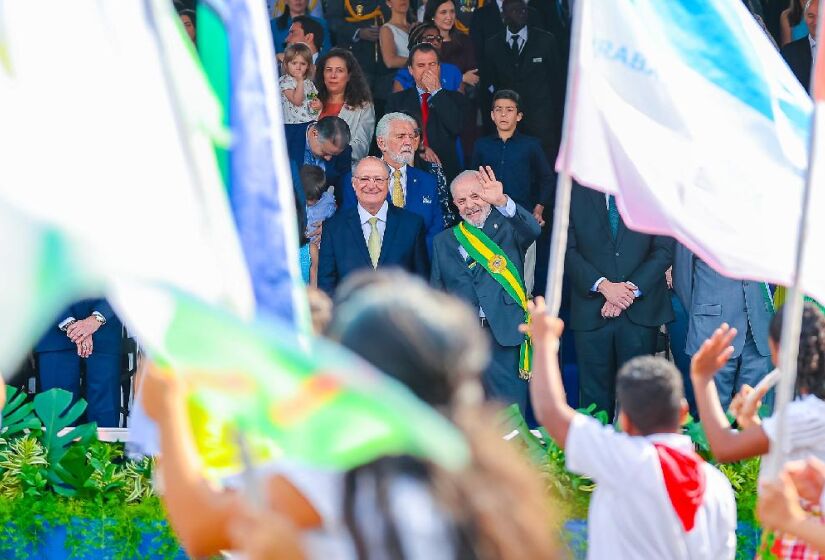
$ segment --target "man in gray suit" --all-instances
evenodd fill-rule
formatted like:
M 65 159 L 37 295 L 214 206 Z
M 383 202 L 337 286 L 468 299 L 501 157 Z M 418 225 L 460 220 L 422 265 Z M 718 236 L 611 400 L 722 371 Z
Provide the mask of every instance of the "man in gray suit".
M 525 339 L 518 329 L 525 319 L 525 311 L 521 305 L 502 284 L 499 274 L 488 270 L 493 262 L 492 270 L 511 265 L 518 274 L 519 280 L 523 279 L 525 252 L 541 233 L 541 227 L 529 211 L 517 205 L 504 192 L 502 183 L 497 181 L 491 167 L 485 167 L 478 171 L 463 171 L 451 182 L 451 194 L 464 222 L 478 228 L 501 250 L 500 258 L 477 261 L 458 239 L 462 236 L 459 226 L 441 232 L 434 238 L 432 254 L 431 282 L 434 287 L 444 290 L 464 300 L 477 310 L 481 325 L 490 332 L 492 360 L 482 380 L 488 397 L 508 404 L 517 403 L 524 414 L 527 408 L 528 384 L 520 375 L 520 348 Z M 521 291 L 525 287 L 521 280 Z
M 685 351 L 689 356 L 693 356 L 704 342 L 723 323 L 727 323 L 739 331 L 733 343 L 734 351 L 728 362 L 715 377 L 716 386 L 722 406 L 726 410 L 734 396 L 744 384 L 755 386 L 772 368 L 768 338 L 768 329 L 774 311 L 771 295 L 765 283 L 727 278 L 716 271 L 681 244 L 677 244 L 673 270 L 674 289 L 687 312 L 689 320 Z

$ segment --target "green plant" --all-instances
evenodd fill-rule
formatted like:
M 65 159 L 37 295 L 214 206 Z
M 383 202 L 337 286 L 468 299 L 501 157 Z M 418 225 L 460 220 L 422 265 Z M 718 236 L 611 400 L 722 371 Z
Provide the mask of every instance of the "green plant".
M 153 542 L 154 553 L 165 558 L 175 558 L 181 549 L 165 521 L 164 511 L 151 486 L 152 460 L 132 461 L 125 458 L 123 444 L 97 441 L 95 424 L 83 424 L 67 430 L 83 415 L 86 405 L 82 399 L 72 404 L 72 395 L 57 388 L 38 395 L 29 403 L 25 395 L 10 387 L 7 404 L 3 411 L 5 423 L 0 441 L 0 519 L 0 556 L 19 554 L 40 542 L 50 526 L 66 526 L 66 545 L 72 557 L 83 558 L 94 548 L 114 549 L 116 558 L 138 558 L 138 548 L 146 530 L 156 533 Z

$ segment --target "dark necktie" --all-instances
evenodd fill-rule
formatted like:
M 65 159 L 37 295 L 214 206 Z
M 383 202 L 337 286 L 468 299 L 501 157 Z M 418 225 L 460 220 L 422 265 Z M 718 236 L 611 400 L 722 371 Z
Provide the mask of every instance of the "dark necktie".
M 428 101 L 431 95 L 428 91 L 421 94 L 422 137 L 424 146 L 429 146 L 428 142 L 427 133 L 427 126 L 429 114 L 429 108 Z
M 616 240 L 619 226 L 620 216 L 616 203 L 614 195 L 609 195 L 608 200 L 608 216 L 611 233 L 613 240 Z
M 511 50 L 516 57 L 518 57 L 520 53 L 519 52 L 519 36 L 514 34 L 511 38 Z

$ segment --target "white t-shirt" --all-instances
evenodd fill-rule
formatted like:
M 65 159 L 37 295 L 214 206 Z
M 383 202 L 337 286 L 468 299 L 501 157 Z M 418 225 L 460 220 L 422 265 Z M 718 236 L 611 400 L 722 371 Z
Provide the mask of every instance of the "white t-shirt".
M 662 443 L 680 451 L 693 450 L 689 437 L 677 434 L 654 434 L 642 438 L 616 432 L 612 426 L 604 426 L 594 419 L 577 413 L 570 427 L 565 448 L 567 469 L 590 478 L 597 484 L 590 505 L 588 520 L 588 558 L 596 560 L 608 558 L 615 560 L 660 559 L 676 560 L 689 559 L 706 559 L 721 560 L 734 558 L 736 545 L 736 508 L 733 491 L 726 477 L 709 463 L 702 464 L 706 482 L 703 501 L 697 513 L 693 529 L 686 534 L 668 496 L 657 452 L 652 442 Z
M 302 532 L 304 551 L 309 560 L 356 560 L 357 553 L 344 517 L 344 490 L 345 472 L 308 466 L 285 460 L 262 467 L 260 475 L 267 476 L 280 475 L 287 479 L 315 508 L 322 520 L 322 528 Z M 409 560 L 454 560 L 455 554 L 451 538 L 449 519 L 433 498 L 428 488 L 413 476 L 394 477 L 388 489 L 389 509 L 398 531 L 405 558 Z M 373 560 L 390 560 L 383 553 L 384 519 L 376 509 L 375 485 L 367 481 L 359 482 L 355 503 L 355 518 Z M 226 487 L 238 488 L 243 481 L 239 475 L 224 480 Z
M 784 412 L 786 419 L 785 433 L 781 443 L 782 463 L 790 461 L 805 459 L 812 456 L 825 461 L 825 402 L 813 395 L 806 395 L 789 403 Z M 763 420 L 762 427 L 772 446 L 776 443 L 777 414 Z

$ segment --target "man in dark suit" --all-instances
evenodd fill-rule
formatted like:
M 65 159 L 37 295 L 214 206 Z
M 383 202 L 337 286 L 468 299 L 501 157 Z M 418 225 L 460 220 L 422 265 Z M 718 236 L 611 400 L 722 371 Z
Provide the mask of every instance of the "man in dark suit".
M 517 403 L 524 414 L 527 408 L 528 384 L 520 375 L 519 352 L 525 338 L 519 331 L 519 325 L 525 321 L 525 311 L 520 302 L 516 301 L 500 281 L 502 274 L 489 271 L 490 263 L 477 262 L 458 239 L 457 226 L 436 236 L 433 247 L 431 284 L 463 299 L 478 311 L 481 324 L 490 331 L 492 360 L 482 380 L 488 397 L 508 404 Z M 524 254 L 540 233 L 541 228 L 529 211 L 515 204 L 511 198 L 504 194 L 504 188 L 489 166 L 480 171 L 463 171 L 451 184 L 452 195 L 463 221 L 477 227 L 500 248 L 507 263 L 514 265 L 523 292 Z
M 499 0 L 494 1 L 490 0 L 485 2 L 483 6 L 474 10 L 469 32 L 470 37 L 473 42 L 475 51 L 477 57 L 486 52 L 487 42 L 495 35 L 504 31 L 505 27 L 502 16 L 502 4 Z M 549 29 L 545 20 L 544 10 L 538 11 L 531 6 L 529 10 L 529 20 L 537 27 L 544 29 Z M 552 1 L 556 0 L 540 0 L 536 3 Z
M 71 392 L 77 400 L 81 395 L 80 382 L 81 361 L 85 361 L 85 398 L 88 404 L 86 415 L 89 422 L 96 422 L 99 427 L 117 427 L 119 423 L 122 325 L 105 299 L 89 299 L 74 303 L 59 315 L 35 347 L 35 354 L 38 365 L 41 391 L 45 391 L 54 388 L 60 388 Z
M 565 268 L 571 287 L 571 327 L 574 332 L 579 371 L 580 405 L 585 407 L 594 402 L 598 410 L 605 410 L 611 419 L 614 413 L 616 372 L 628 360 L 636 356 L 655 353 L 660 326 L 674 318 L 664 274 L 673 262 L 674 241 L 670 238 L 639 233 L 626 228 L 619 214 L 614 197 L 576 185 L 572 192 Z
M 421 149 L 423 158 L 429 161 L 440 160 L 447 180 L 451 181 L 460 171 L 457 146 L 457 139 L 462 130 L 465 101 L 463 94 L 453 91 L 442 89 L 440 78 L 440 59 L 438 51 L 428 43 L 421 43 L 412 48 L 407 63 L 408 68 L 414 79 L 416 87 L 392 94 L 387 102 L 386 113 L 397 112 L 407 113 L 421 123 L 422 137 Z
M 514 90 L 519 94 L 524 118 L 519 125 L 523 133 L 539 138 L 550 161 L 555 161 L 559 146 L 565 79 L 563 69 L 558 57 L 558 48 L 552 34 L 533 27 L 527 27 L 527 6 L 524 0 L 503 0 L 503 13 L 506 29 L 492 37 L 486 45 L 480 71 L 483 91 L 506 89 Z M 492 133 L 493 129 L 488 123 L 487 131 Z M 490 123 L 489 117 L 484 122 Z
M 426 247 L 424 223 L 420 216 L 391 204 L 387 200 L 389 173 L 385 163 L 374 157 L 366 157 L 359 162 L 351 181 L 357 198 L 357 206 L 342 209 L 325 222 L 321 239 L 318 276 L 318 287 L 330 294 L 345 277 L 356 270 L 392 266 L 400 267 L 408 272 L 426 277 L 429 275 L 429 260 Z
M 347 123 L 338 117 L 328 116 L 317 122 L 285 125 L 286 145 L 293 173 L 304 165 L 315 165 L 324 169 L 328 184 L 334 186 L 334 195 L 338 205 L 342 204 L 344 189 L 349 188 L 349 178 L 351 174 L 351 161 L 350 132 Z M 303 190 L 297 187 L 296 194 L 299 200 L 303 200 Z M 293 183 L 300 185 L 299 179 L 293 175 Z
M 813 52 L 816 46 L 816 30 L 818 18 L 818 6 L 819 0 L 809 0 L 805 6 L 804 18 L 808 27 L 809 33 L 806 37 L 792 42 L 784 46 L 780 51 L 783 58 L 806 91 L 810 91 L 810 82 L 813 60 Z

